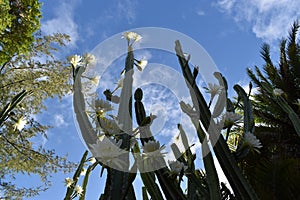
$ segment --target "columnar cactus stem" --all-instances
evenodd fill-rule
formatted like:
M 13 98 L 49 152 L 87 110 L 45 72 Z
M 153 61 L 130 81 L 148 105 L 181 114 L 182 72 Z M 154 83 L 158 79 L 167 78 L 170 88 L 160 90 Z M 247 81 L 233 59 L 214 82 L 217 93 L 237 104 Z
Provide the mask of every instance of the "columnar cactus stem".
M 78 167 L 73 176 L 73 181 L 74 181 L 71 186 L 67 188 L 67 190 L 64 200 L 69 200 L 73 199 L 71 197 L 73 193 L 78 180 L 83 167 L 86 160 L 87 154 L 88 156 L 88 151 L 85 151 L 85 152 L 82 158 Z
M 230 184 L 234 191 L 234 192 L 238 199 L 257 199 L 257 195 L 247 181 L 241 172 L 226 143 L 223 137 L 219 137 L 215 144 L 213 148 L 216 156 Z M 186 82 L 191 94 L 192 100 L 196 108 L 198 107 L 201 113 L 200 120 L 207 131 L 211 121 L 211 114 L 206 103 L 204 98 L 200 92 L 199 88 L 195 85 L 195 81 L 192 74 L 191 70 L 188 64 L 188 62 L 185 58 L 179 41 L 175 41 L 175 50 L 178 57 L 179 62 L 181 66 L 182 72 L 185 78 Z
M 178 199 L 182 200 L 186 199 L 186 198 L 181 189 L 177 187 L 173 180 L 168 176 L 169 172 L 168 168 L 164 167 L 153 172 L 148 172 L 144 174 L 141 174 L 143 182 L 149 191 L 148 185 L 151 184 L 153 185 L 155 179 L 154 176 L 154 172 L 158 180 L 166 198 L 169 199 Z M 135 93 L 135 106 L 137 109 L 135 110 L 136 114 L 137 121 L 140 125 L 144 125 L 149 126 L 150 123 L 151 125 L 151 121 L 147 122 L 144 111 L 145 111 L 144 106 L 141 100 L 143 95 L 141 89 L 137 89 Z M 151 133 L 150 129 L 151 128 L 147 129 L 145 135 L 146 133 L 147 138 L 141 138 L 142 141 L 148 140 L 155 141 L 155 140 Z M 158 156 L 156 159 L 158 160 L 157 163 L 164 163 L 165 161 L 161 158 Z M 144 163 L 146 164 L 146 160 Z M 151 120 L 151 118 L 148 119 Z
M 120 125 L 124 133 L 120 133 L 120 139 L 122 139 L 122 143 L 121 148 L 128 151 L 130 146 L 130 135 L 132 131 L 132 89 L 133 77 L 134 55 L 133 50 L 131 44 L 128 48 L 128 53 L 126 58 L 125 69 L 125 76 L 121 93 L 118 114 L 117 118 Z M 111 171 L 111 183 L 108 196 L 106 197 L 111 197 L 111 199 L 125 199 L 127 193 L 128 185 L 128 171 L 129 165 L 129 153 L 121 155 L 121 159 L 124 161 L 125 165 L 124 167 L 124 171 L 119 171 L 114 169 L 110 169 Z
M 73 105 L 76 116 L 80 130 L 83 133 L 82 136 L 86 144 L 92 144 L 96 143 L 97 137 L 97 135 L 93 128 L 92 124 L 89 120 L 85 110 L 86 109 L 84 96 L 82 92 L 81 77 L 81 76 L 85 69 L 84 67 L 80 67 L 76 69 L 76 74 L 74 74 L 75 78 L 74 79 L 74 86 Z
M 288 114 L 288 116 L 292 123 L 296 132 L 300 138 L 300 119 L 299 117 L 284 98 L 280 96 L 275 96 L 277 97 L 274 97 L 275 102 L 280 106 L 282 110 Z M 261 82 L 261 87 L 266 91 L 272 95 L 273 91 L 272 85 L 266 82 Z

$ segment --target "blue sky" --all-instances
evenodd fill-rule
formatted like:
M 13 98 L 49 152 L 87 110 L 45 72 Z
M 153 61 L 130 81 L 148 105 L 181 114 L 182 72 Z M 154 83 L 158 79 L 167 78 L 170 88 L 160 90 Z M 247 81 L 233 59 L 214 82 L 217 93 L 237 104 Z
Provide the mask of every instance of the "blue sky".
M 248 1 L 226 0 L 203 0 L 175 1 L 167 0 L 163 1 L 155 0 L 150 1 L 142 0 L 91 0 L 87 1 L 79 0 L 51 0 L 43 3 L 42 31 L 46 34 L 58 32 L 69 34 L 72 40 L 68 46 L 56 56 L 63 57 L 74 54 L 82 54 L 90 51 L 103 41 L 113 35 L 131 29 L 143 27 L 159 27 L 166 28 L 181 32 L 197 41 L 209 54 L 219 69 L 227 79 L 231 87 L 237 83 L 246 86 L 249 81 L 246 74 L 246 67 L 262 66 L 262 60 L 259 53 L 261 45 L 266 41 L 275 47 L 271 49 L 275 61 L 277 61 L 277 49 L 280 39 L 286 35 L 294 19 L 299 18 L 300 1 L 294 0 L 258 0 Z M 69 154 L 68 159 L 78 162 L 86 149 L 78 135 L 73 116 L 72 95 L 66 97 L 60 102 L 56 99 L 50 99 L 45 102 L 49 109 L 36 117 L 37 119 L 54 127 L 47 132 L 49 140 L 45 141 L 41 137 L 38 141 L 45 143 L 46 148 L 55 149 L 59 155 Z M 49 190 L 34 199 L 63 199 L 66 189 L 63 184 L 64 178 L 73 176 L 70 174 L 58 174 L 53 175 L 52 181 L 53 185 Z M 93 178 L 90 182 L 87 193 L 87 199 L 98 199 L 104 179 L 99 180 L 99 169 L 92 173 Z M 34 177 L 20 178 L 20 184 L 38 184 L 38 179 Z M 148 58 L 155 60 L 156 53 L 152 53 Z M 155 95 L 153 87 L 148 90 Z M 162 95 L 160 102 L 164 102 Z M 158 107 L 153 106 L 153 110 Z

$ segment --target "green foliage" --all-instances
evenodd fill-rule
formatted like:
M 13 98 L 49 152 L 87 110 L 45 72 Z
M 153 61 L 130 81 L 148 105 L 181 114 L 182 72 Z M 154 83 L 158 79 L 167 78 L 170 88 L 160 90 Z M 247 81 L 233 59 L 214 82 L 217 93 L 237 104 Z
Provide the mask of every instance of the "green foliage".
M 71 91 L 71 85 L 69 84 L 70 70 L 69 66 L 62 61 L 54 57 L 53 53 L 59 45 L 64 45 L 69 39 L 68 35 L 61 34 L 57 34 L 49 36 L 44 36 L 37 34 L 34 41 L 31 41 L 31 46 L 27 52 L 18 52 L 15 57 L 9 50 L 5 54 L 10 58 L 0 67 L 0 90 L 1 94 L 0 101 L 1 118 L 0 137 L 1 150 L 0 151 L 0 187 L 3 192 L 4 197 L 11 199 L 17 199 L 23 197 L 29 197 L 47 189 L 52 184 L 49 180 L 50 174 L 59 171 L 69 172 L 74 168 L 74 164 L 67 161 L 65 156 L 61 157 L 56 155 L 54 150 L 49 150 L 37 145 L 32 142 L 32 139 L 37 136 L 42 136 L 46 137 L 46 130 L 51 127 L 43 125 L 34 119 L 34 115 L 46 108 L 43 103 L 46 98 L 53 97 L 62 97 Z M 18 174 L 31 175 L 38 175 L 41 179 L 41 186 L 33 188 L 26 188 L 14 183 L 13 181 L 9 182 L 8 179 L 13 180 Z M 26 120 L 26 125 L 20 129 L 16 126 L 18 121 Z M 32 11 L 21 11 L 24 12 L 35 12 L 36 4 L 32 4 Z M 2 47 L 0 57 L 6 48 Z M 13 103 L 17 97 L 17 103 Z M 18 98 L 21 94 L 22 99 Z M 20 1 L 14 1 L 16 4 Z
M 299 71 L 300 59 L 300 49 L 299 44 L 296 39 L 297 33 L 299 26 L 297 22 L 295 22 L 290 33 L 288 40 L 282 40 L 280 47 L 280 60 L 277 68 L 271 60 L 270 53 L 270 45 L 264 44 L 261 51 L 262 58 L 264 59 L 265 63 L 263 67 L 265 74 L 262 73 L 258 67 L 255 68 L 256 74 L 250 69 L 247 70 L 248 74 L 259 90 L 258 94 L 254 94 L 255 101 L 253 102 L 255 106 L 254 112 L 260 122 L 269 124 L 282 130 L 286 130 L 288 132 L 293 132 L 293 126 L 288 117 L 288 115 L 278 104 L 273 96 L 272 92 L 266 91 L 262 86 L 262 82 L 270 84 L 273 89 L 277 88 L 282 90 L 284 93 L 282 96 L 287 102 L 290 107 L 299 114 L 299 107 L 297 103 L 300 96 L 300 75 Z
M 30 94 L 30 92 L 28 92 L 25 90 L 23 90 L 14 97 L 13 98 L 3 109 L 0 113 L 0 128 L 4 122 L 9 118 L 11 114 L 13 109 L 23 100 L 26 95 Z
M 260 124 L 255 128 L 255 133 L 262 143 L 263 147 L 259 156 L 253 155 L 245 159 L 241 165 L 249 179 L 253 184 L 261 199 L 296 199 L 300 189 L 299 182 L 299 165 L 300 157 L 299 153 L 300 145 L 299 128 L 300 106 L 300 49 L 299 40 L 297 40 L 297 36 L 300 24 L 296 21 L 293 25 L 287 39 L 283 39 L 280 44 L 280 58 L 277 66 L 272 62 L 270 54 L 270 47 L 266 44 L 262 45 L 261 55 L 265 63 L 263 67 L 263 72 L 257 67 L 255 67 L 255 73 L 250 69 L 247 70 L 249 76 L 258 89 L 257 93 L 253 94 L 253 100 L 255 120 Z
M 9 61 L 13 56 L 22 54 L 27 53 L 31 50 L 33 43 L 35 39 L 34 35 L 36 31 L 38 31 L 40 27 L 40 20 L 41 16 L 40 7 L 41 5 L 38 0 L 2 0 L 0 6 L 0 66 Z

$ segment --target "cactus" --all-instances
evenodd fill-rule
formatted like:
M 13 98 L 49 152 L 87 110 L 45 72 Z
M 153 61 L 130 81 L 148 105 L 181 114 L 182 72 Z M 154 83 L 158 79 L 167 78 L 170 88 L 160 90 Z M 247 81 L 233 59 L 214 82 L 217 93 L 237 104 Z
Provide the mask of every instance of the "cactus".
M 190 92 L 193 105 L 196 111 L 193 115 L 186 111 L 189 116 L 196 130 L 199 140 L 202 145 L 202 152 L 208 153 L 203 156 L 205 172 L 199 170 L 195 168 L 196 155 L 193 154 L 184 129 L 181 124 L 178 124 L 179 135 L 185 148 L 185 152 L 181 152 L 176 144 L 171 145 L 172 150 L 178 162 L 185 167 L 175 173 L 168 168 L 163 157 L 163 153 L 159 149 L 155 157 L 148 158 L 145 147 L 150 144 L 159 144 L 155 137 L 151 133 L 150 127 L 154 119 L 153 115 L 147 116 L 143 101 L 143 92 L 141 88 L 136 89 L 134 96 L 134 109 L 136 118 L 137 128 L 141 136 L 140 140 L 143 150 L 142 154 L 137 140 L 134 136 L 132 116 L 132 89 L 134 65 L 141 63 L 134 58 L 133 43 L 141 38 L 133 33 L 127 33 L 128 50 L 125 65 L 125 75 L 120 97 L 118 97 L 108 90 L 104 91 L 107 100 L 115 103 L 119 103 L 119 108 L 117 118 L 119 124 L 122 124 L 122 131 L 119 135 L 105 132 L 104 134 L 117 140 L 118 141 L 122 140 L 121 149 L 129 151 L 120 157 L 125 163 L 123 171 L 114 169 L 107 165 L 98 161 L 87 168 L 86 174 L 83 180 L 83 191 L 79 199 L 84 200 L 87 189 L 88 180 L 91 173 L 98 164 L 102 166 L 101 176 L 104 170 L 107 170 L 106 184 L 103 195 L 102 193 L 99 199 L 136 199 L 133 185 L 138 168 L 141 172 L 140 175 L 143 183 L 142 190 L 142 195 L 144 200 L 149 199 L 148 195 L 153 199 L 208 199 L 257 199 L 256 195 L 239 168 L 223 137 L 219 137 L 219 133 L 213 118 L 220 116 L 225 109 L 231 112 L 235 110 L 234 106 L 228 98 L 227 93 L 228 86 L 225 78 L 218 71 L 214 74 L 216 78 L 224 88 L 218 95 L 214 109 L 211 114 L 210 107 L 212 98 L 208 105 L 195 82 L 198 72 L 198 68 L 195 68 L 192 74 L 188 61 L 184 56 L 179 41 L 175 42 L 175 50 L 185 79 Z M 84 139 L 87 144 L 94 144 L 98 138 L 97 134 L 88 118 L 87 114 L 84 110 L 85 106 L 80 77 L 84 71 L 84 67 L 79 67 L 74 70 L 74 104 L 76 116 Z M 244 108 L 244 132 L 253 131 L 254 126 L 254 122 L 252 114 L 252 108 L 248 96 L 240 86 L 236 85 L 234 88 L 243 102 Z M 211 143 L 215 143 L 213 150 L 234 192 L 234 197 L 222 182 L 220 184 L 214 161 L 214 160 L 206 133 L 210 135 Z M 74 187 L 78 180 L 80 172 L 86 160 L 87 153 L 86 151 L 73 177 L 75 181 L 72 186 L 67 189 L 66 200 L 74 197 Z M 186 192 L 182 191 L 181 183 L 184 179 L 186 176 L 188 183 Z M 129 152 L 133 153 L 134 161 L 132 168 L 129 171 Z M 100 122 L 106 117 L 97 115 L 96 119 Z M 152 171 L 146 169 L 152 169 L 156 167 L 155 165 L 163 166 Z M 181 103 L 182 109 L 189 107 Z M 290 112 L 287 106 L 281 102 L 282 105 Z M 228 136 L 231 128 L 227 127 Z M 131 41 L 130 37 L 134 37 L 134 42 Z M 119 100 L 113 102 L 113 98 Z M 134 144 L 130 143 L 134 140 Z
M 176 187 L 176 184 L 172 181 L 168 175 L 171 172 L 166 167 L 159 169 L 154 171 L 154 172 L 167 199 L 186 199 L 181 189 L 181 188 Z M 145 112 L 144 106 L 142 102 L 142 98 L 143 94 L 141 89 L 139 88 L 138 88 L 135 93 L 135 101 L 136 99 L 135 105 L 136 119 L 138 123 L 142 125 L 146 118 L 144 110 Z M 152 186 L 154 180 L 153 176 L 153 172 L 146 172 L 145 176 L 142 172 L 142 179 L 145 185 L 145 186 L 151 183 L 152 181 Z M 147 136 L 149 136 L 148 138 L 141 138 L 141 139 L 143 146 L 145 141 L 146 142 L 150 140 L 154 141 L 155 140 L 152 135 L 150 131 L 150 129 L 146 129 L 144 133 Z M 158 158 L 160 163 L 165 162 L 159 158 Z M 149 180 L 148 178 L 149 176 L 153 177 Z M 143 135 L 143 137 L 145 137 L 145 135 Z M 150 183 L 147 181 L 151 181 Z M 155 197 L 152 198 L 156 199 Z M 148 126 L 148 124 L 145 125 Z M 154 188 L 156 188 L 155 185 Z
M 261 82 L 261 87 L 270 94 L 278 105 L 280 106 L 282 110 L 288 114 L 288 116 L 292 123 L 296 132 L 300 138 L 300 119 L 298 115 L 295 112 L 290 106 L 286 100 L 281 96 L 277 96 L 273 94 L 273 90 L 272 85 L 266 82 Z
M 67 188 L 67 190 L 64 200 L 71 200 L 73 195 L 74 198 L 74 190 L 79 178 L 81 172 L 83 167 L 84 167 L 84 164 L 86 160 L 87 154 L 88 156 L 88 151 L 85 151 L 79 164 L 78 167 L 73 176 L 73 182 L 70 187 Z
M 233 189 L 236 196 L 240 199 L 257 199 L 256 193 L 254 191 L 251 186 L 247 181 L 240 170 L 233 156 L 230 152 L 227 145 L 222 137 L 219 137 L 213 148 L 216 156 L 230 184 Z M 190 91 L 193 103 L 196 108 L 198 107 L 201 113 L 200 120 L 203 124 L 204 127 L 207 131 L 210 124 L 211 114 L 205 101 L 199 89 L 196 84 L 190 69 L 188 62 L 185 58 L 179 41 L 175 41 L 175 49 L 182 71 L 184 77 L 187 83 L 187 85 Z

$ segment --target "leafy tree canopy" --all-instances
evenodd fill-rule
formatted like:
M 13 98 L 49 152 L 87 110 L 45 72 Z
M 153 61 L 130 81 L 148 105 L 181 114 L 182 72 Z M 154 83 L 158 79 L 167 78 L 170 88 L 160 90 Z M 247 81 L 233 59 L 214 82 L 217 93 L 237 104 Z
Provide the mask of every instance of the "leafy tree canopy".
M 1 8 L 0 17 L 0 120 L 0 191 L 1 189 L 0 199 L 19 199 L 36 195 L 41 191 L 45 190 L 49 187 L 51 183 L 49 179 L 52 173 L 59 171 L 67 172 L 74 168 L 74 164 L 67 161 L 65 156 L 63 157 L 57 155 L 54 150 L 46 149 L 38 144 L 34 144 L 32 139 L 37 136 L 42 135 L 46 137 L 46 130 L 50 127 L 40 123 L 34 119 L 34 115 L 45 109 L 44 100 L 50 97 L 62 97 L 71 91 L 71 86 L 69 83 L 70 68 L 61 60 L 52 55 L 60 46 L 64 46 L 69 40 L 69 36 L 59 33 L 52 35 L 43 35 L 39 32 L 41 15 L 40 10 L 40 3 L 36 0 L 5 0 L 0 3 Z M 13 181 L 18 174 L 37 175 L 42 179 L 41 185 L 37 187 L 24 187 L 17 184 L 17 181 Z M 16 104 L 11 103 L 18 99 Z
M 253 95 L 254 114 L 258 125 L 255 132 L 258 138 L 262 141 L 263 147 L 260 155 L 256 157 L 249 157 L 246 162 L 244 160 L 242 166 L 259 195 L 261 199 L 296 199 L 300 188 L 299 185 L 300 178 L 299 171 L 300 156 L 299 152 L 300 146 L 300 127 L 300 65 L 300 45 L 297 36 L 300 27 L 297 20 L 293 25 L 287 39 L 283 39 L 280 44 L 280 56 L 278 64 L 271 60 L 270 51 L 270 47 L 267 43 L 262 46 L 261 55 L 265 62 L 261 72 L 260 67 L 255 67 L 255 72 L 250 69 L 247 70 L 249 76 L 254 84 L 258 89 L 257 93 Z
M 38 0 L 1 0 L 0 3 L 0 61 L 0 65 L 8 61 L 15 55 L 16 55 L 28 52 L 31 48 L 34 41 L 34 34 L 40 27 L 40 22 L 41 14 L 40 7 L 41 5 Z

